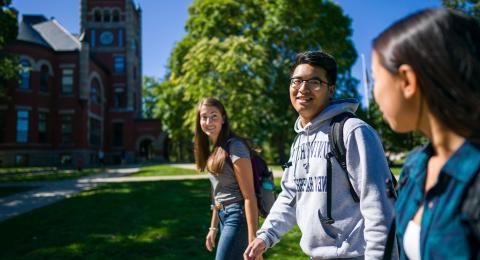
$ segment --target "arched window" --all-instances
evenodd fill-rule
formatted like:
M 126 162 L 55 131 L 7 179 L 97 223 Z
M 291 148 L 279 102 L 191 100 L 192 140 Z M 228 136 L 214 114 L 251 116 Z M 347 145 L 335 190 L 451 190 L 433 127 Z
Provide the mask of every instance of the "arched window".
M 115 22 L 119 22 L 120 16 L 120 14 L 118 10 L 116 8 L 114 11 L 113 9 L 112 21 Z
M 20 81 L 18 87 L 18 88 L 23 89 L 29 89 L 30 87 L 30 77 L 31 65 L 29 61 L 27 60 L 21 60 L 20 63 L 21 68 L 20 73 Z
M 90 90 L 90 98 L 92 102 L 96 103 L 100 103 L 100 85 L 97 79 L 93 79 L 91 83 Z
M 49 67 L 45 64 L 44 63 L 41 67 L 40 72 L 40 91 L 44 92 L 48 92 L 48 87 L 49 71 Z
M 103 21 L 106 22 L 110 22 L 111 20 L 111 14 L 110 10 L 106 9 L 105 11 L 104 9 L 103 17 Z

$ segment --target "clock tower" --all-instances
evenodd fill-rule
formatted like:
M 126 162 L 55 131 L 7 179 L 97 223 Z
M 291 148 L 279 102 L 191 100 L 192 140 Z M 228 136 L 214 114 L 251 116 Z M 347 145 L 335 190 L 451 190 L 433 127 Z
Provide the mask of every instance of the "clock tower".
M 137 7 L 133 0 L 81 0 L 81 29 L 84 44 L 88 44 L 90 54 L 95 60 L 109 71 L 111 76 L 109 84 L 105 87 L 105 92 L 107 100 L 108 111 L 115 111 L 120 118 L 122 113 L 133 113 L 138 118 L 141 114 L 141 87 L 142 81 L 141 68 L 142 64 L 141 59 L 141 9 Z M 112 114 L 112 118 L 115 118 L 115 114 Z

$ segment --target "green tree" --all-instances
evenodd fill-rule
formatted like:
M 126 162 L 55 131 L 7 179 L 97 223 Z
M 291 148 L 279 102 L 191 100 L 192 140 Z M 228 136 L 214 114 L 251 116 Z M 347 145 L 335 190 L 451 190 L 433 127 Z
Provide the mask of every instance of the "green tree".
M 1 27 L 0 34 L 0 100 L 3 101 L 6 99 L 6 84 L 7 80 L 15 79 L 18 75 L 19 68 L 18 61 L 16 57 L 5 52 L 4 47 L 8 44 L 12 42 L 16 39 L 18 31 L 18 23 L 16 17 L 16 10 L 10 7 L 11 0 L 0 0 L 0 29 Z
M 154 113 L 159 97 L 157 92 L 158 90 L 158 86 L 159 82 L 153 77 L 148 76 L 144 76 L 143 78 L 142 89 L 142 103 L 143 117 L 146 118 L 155 118 Z
M 289 144 L 293 138 L 292 127 L 296 114 L 291 107 L 288 96 L 289 88 L 290 65 L 296 53 L 308 50 L 324 50 L 335 56 L 339 65 L 339 80 L 337 85 L 339 96 L 358 96 L 356 89 L 357 81 L 350 75 L 350 69 L 357 57 L 351 38 L 351 20 L 345 16 L 339 6 L 329 1 L 309 0 L 266 0 L 196 0 L 189 8 L 189 18 L 186 24 L 187 35 L 176 45 L 170 57 L 169 66 L 170 72 L 162 89 L 163 95 L 181 98 L 181 102 L 175 102 L 176 108 L 167 106 L 164 101 L 159 101 L 160 114 L 176 111 L 176 123 L 171 120 L 163 121 L 165 126 L 169 129 L 174 143 L 192 142 L 196 103 L 203 97 L 212 96 L 220 98 L 224 103 L 229 114 L 234 129 L 240 134 L 249 138 L 257 145 L 262 145 L 269 154 L 270 159 L 276 161 L 284 161 Z M 173 123 L 176 127 L 166 126 Z M 178 126 L 178 120 L 183 124 Z
M 473 16 L 480 17 L 480 1 L 478 0 L 442 0 L 443 6 L 463 11 L 468 14 Z

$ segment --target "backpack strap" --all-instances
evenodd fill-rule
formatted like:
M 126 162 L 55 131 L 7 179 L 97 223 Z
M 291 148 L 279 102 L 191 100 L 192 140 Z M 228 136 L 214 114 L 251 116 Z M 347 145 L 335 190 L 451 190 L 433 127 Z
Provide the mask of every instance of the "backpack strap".
M 320 220 L 324 223 L 328 224 L 332 224 L 336 221 L 332 218 L 331 214 L 332 200 L 332 173 L 331 157 L 333 156 L 331 152 L 327 154 L 327 204 L 327 210 L 326 215 L 328 215 L 324 218 L 320 218 Z
M 348 112 L 344 112 L 332 118 L 330 125 L 331 125 L 330 130 L 328 134 L 330 149 L 332 154 L 340 165 L 344 171 L 347 180 L 349 185 L 349 190 L 353 200 L 356 202 L 360 201 L 358 196 L 354 189 L 349 177 L 349 175 L 346 164 L 346 149 L 344 143 L 343 134 L 343 130 L 345 122 L 350 118 L 354 118 L 357 117 L 353 114 Z M 327 186 L 327 194 L 331 192 L 328 189 L 328 185 Z M 327 159 L 330 161 L 331 156 Z M 328 178 L 326 182 L 328 183 Z M 330 167 L 331 169 L 331 162 Z
M 388 233 L 386 245 L 384 251 L 383 260 L 388 260 L 392 259 L 392 255 L 396 236 L 396 222 L 394 217 L 390 226 L 389 233 Z
M 257 163 L 255 159 L 254 151 L 246 144 L 244 143 L 249 150 L 250 160 L 252 167 L 254 190 L 257 196 L 257 203 L 258 201 L 258 197 L 261 196 L 260 193 L 260 177 L 259 173 L 254 169 L 257 168 Z M 226 162 L 231 166 L 233 171 L 234 171 L 234 165 L 230 157 L 230 146 L 235 137 L 230 137 L 226 142 L 226 148 L 225 148 L 227 153 Z

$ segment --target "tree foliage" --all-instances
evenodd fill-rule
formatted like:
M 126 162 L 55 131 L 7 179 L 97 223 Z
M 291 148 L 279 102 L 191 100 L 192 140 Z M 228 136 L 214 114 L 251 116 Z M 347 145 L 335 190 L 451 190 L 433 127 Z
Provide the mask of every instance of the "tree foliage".
M 235 131 L 264 147 L 271 160 L 284 162 L 289 144 L 293 138 L 292 126 L 296 115 L 290 104 L 288 91 L 289 85 L 290 65 L 296 53 L 308 50 L 324 50 L 335 56 L 339 65 L 339 79 L 337 86 L 339 96 L 358 96 L 356 89 L 358 81 L 351 76 L 350 69 L 357 57 L 351 38 L 351 20 L 345 15 L 340 7 L 331 1 L 311 0 L 246 0 L 242 1 L 230 0 L 197 0 L 189 7 L 189 18 L 186 24 L 187 35 L 174 47 L 169 62 L 169 73 L 164 83 L 159 85 L 158 112 L 172 139 L 171 143 L 184 146 L 184 155 L 192 152 L 184 143 L 192 143 L 196 104 L 200 99 L 210 96 L 218 97 L 225 105 Z
M 148 76 L 144 76 L 143 78 L 142 87 L 142 107 L 143 117 L 146 118 L 155 118 L 154 114 L 158 100 L 159 97 L 157 92 L 158 90 L 158 81 L 153 77 Z
M 13 79 L 17 77 L 19 69 L 18 65 L 18 61 L 16 57 L 5 52 L 4 47 L 8 44 L 12 42 L 16 39 L 18 31 L 18 23 L 16 17 L 16 11 L 10 7 L 11 0 L 0 0 L 0 67 L 0 100 L 4 101 L 6 98 L 5 88 L 7 80 Z
M 480 18 L 480 0 L 442 0 L 443 6 L 463 11 L 467 14 Z

